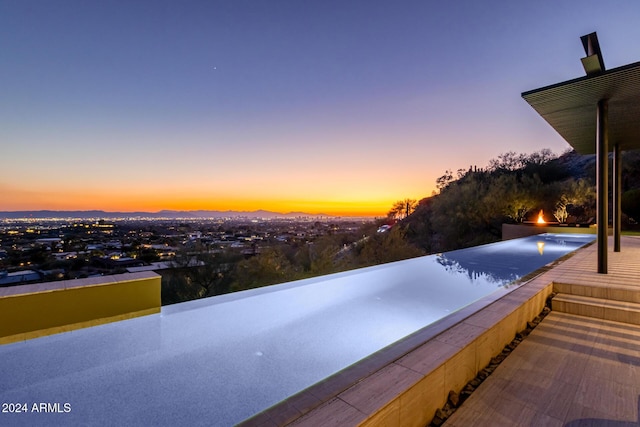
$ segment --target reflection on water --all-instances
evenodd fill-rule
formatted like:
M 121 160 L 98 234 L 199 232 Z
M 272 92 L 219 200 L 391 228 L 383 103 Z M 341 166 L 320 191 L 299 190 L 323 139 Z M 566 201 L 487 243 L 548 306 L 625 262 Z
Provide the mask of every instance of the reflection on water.
M 449 254 L 439 254 L 436 259 L 438 263 L 444 267 L 450 273 L 457 275 L 461 274 L 467 276 L 471 283 L 480 282 L 492 283 L 498 286 L 504 286 L 520 278 L 518 274 L 513 272 L 497 271 L 486 271 L 486 266 L 477 266 L 475 262 L 464 260 L 457 260 Z
M 595 235 L 587 234 L 564 235 L 552 234 L 543 234 L 536 236 L 477 247 L 458 250 L 436 255 L 436 261 L 452 274 L 465 274 L 471 282 L 484 281 L 497 284 L 499 286 L 505 286 L 542 267 L 552 262 L 566 254 L 594 240 Z

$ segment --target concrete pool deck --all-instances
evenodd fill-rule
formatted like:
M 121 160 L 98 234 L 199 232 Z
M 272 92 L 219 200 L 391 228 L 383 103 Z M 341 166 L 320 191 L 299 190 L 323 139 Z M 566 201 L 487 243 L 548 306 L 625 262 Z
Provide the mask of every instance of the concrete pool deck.
M 248 421 L 245 425 L 368 425 L 425 426 L 446 401 L 449 390 L 459 391 L 532 319 L 540 312 L 546 299 L 553 292 L 559 292 L 557 298 L 566 300 L 548 316 L 444 424 L 449 426 L 488 425 L 571 425 L 638 425 L 638 402 L 640 391 L 640 324 L 612 322 L 606 317 L 619 316 L 619 305 L 629 308 L 627 321 L 633 321 L 635 304 L 640 303 L 640 237 L 622 237 L 622 253 L 609 253 L 610 274 L 596 274 L 596 245 L 591 245 L 476 313 L 460 313 L 460 318 L 452 319 L 431 332 L 431 337 L 417 335 L 368 359 L 357 371 L 356 367 L 307 390 Z M 590 305 L 577 308 L 596 318 L 563 313 L 559 309 L 571 311 L 573 293 L 578 298 L 594 298 Z

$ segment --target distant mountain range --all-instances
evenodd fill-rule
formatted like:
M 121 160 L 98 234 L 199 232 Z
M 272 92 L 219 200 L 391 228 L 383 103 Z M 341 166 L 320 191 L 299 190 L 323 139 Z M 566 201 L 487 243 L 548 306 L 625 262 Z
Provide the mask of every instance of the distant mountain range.
M 166 218 L 177 219 L 181 218 L 188 219 L 229 218 L 249 218 L 253 219 L 264 218 L 272 219 L 281 218 L 311 217 L 315 218 L 326 217 L 332 217 L 331 215 L 321 214 L 312 214 L 300 212 L 281 213 L 263 210 L 249 211 L 226 211 L 206 210 L 184 211 L 164 210 L 157 212 L 108 212 L 101 210 L 74 211 L 37 210 L 39 211 L 0 211 L 0 219 L 39 218 L 102 218 L 106 219 L 125 218 Z

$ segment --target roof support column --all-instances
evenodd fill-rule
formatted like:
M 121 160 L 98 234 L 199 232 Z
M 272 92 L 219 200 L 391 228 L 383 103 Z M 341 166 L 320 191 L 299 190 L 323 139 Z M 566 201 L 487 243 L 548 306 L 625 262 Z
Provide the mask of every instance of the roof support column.
M 618 144 L 616 143 L 613 148 L 613 225 L 614 247 L 614 252 L 620 252 L 621 216 L 622 174 L 622 153 Z
M 608 266 L 607 260 L 608 216 L 608 101 L 605 99 L 598 101 L 597 107 L 596 128 L 596 152 L 597 210 L 597 272 L 601 274 L 607 274 Z

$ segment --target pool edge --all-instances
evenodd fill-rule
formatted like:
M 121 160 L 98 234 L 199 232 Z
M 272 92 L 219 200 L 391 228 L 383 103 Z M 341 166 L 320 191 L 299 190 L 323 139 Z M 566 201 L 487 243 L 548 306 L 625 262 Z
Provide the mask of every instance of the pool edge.
M 521 279 L 521 283 L 498 296 L 491 294 L 412 334 L 292 396 L 241 422 L 238 426 L 296 425 L 307 426 L 333 422 L 343 425 L 425 425 L 432 419 L 436 410 L 445 404 L 450 390 L 458 391 L 481 370 L 533 319 L 541 312 L 553 290 L 553 279 L 549 273 L 557 266 L 594 243 L 590 242 Z

